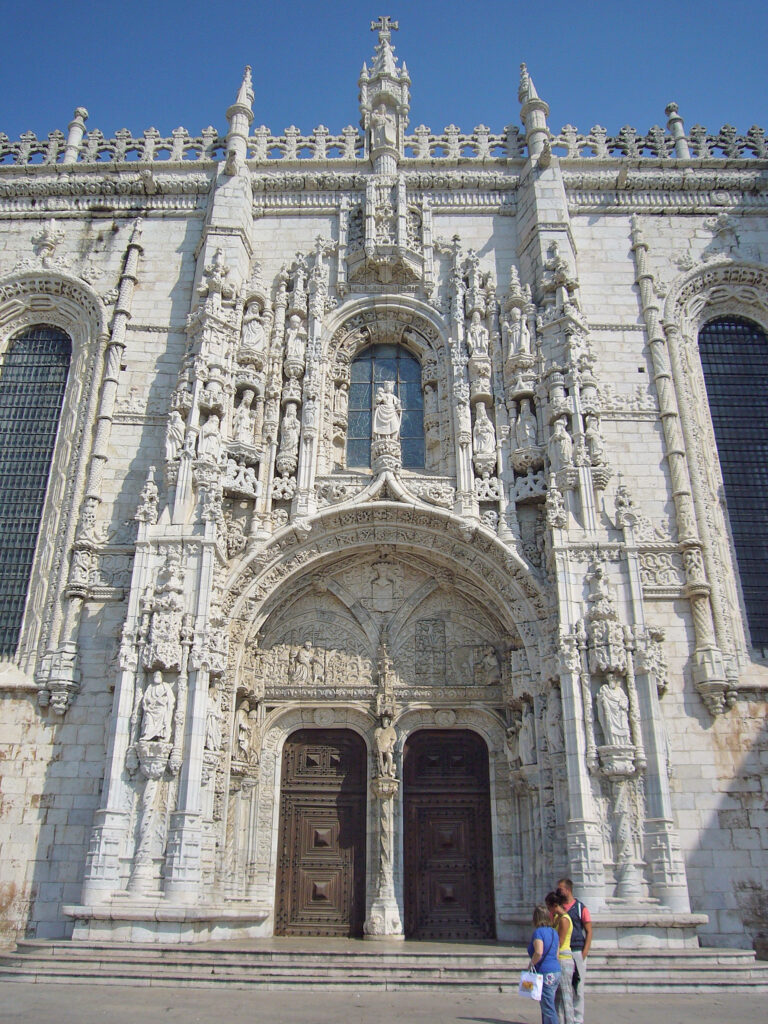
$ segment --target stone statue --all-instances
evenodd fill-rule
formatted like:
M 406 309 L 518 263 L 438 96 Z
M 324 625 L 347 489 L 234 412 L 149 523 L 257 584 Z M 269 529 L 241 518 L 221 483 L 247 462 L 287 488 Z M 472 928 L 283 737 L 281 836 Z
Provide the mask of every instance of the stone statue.
M 263 352 L 266 346 L 267 339 L 261 316 L 259 305 L 255 303 L 250 303 L 243 319 L 242 338 L 242 346 L 253 352 Z
M 612 746 L 631 746 L 630 727 L 628 713 L 629 703 L 628 696 L 621 687 L 619 679 L 616 675 L 610 675 L 607 682 L 602 685 L 597 694 L 596 700 L 598 720 L 602 728 L 606 744 Z
M 373 148 L 394 147 L 397 142 L 397 134 L 395 118 L 384 103 L 381 103 L 371 115 L 372 142 Z
M 564 751 L 564 735 L 562 715 L 562 705 L 559 691 L 554 687 L 550 692 L 547 705 L 546 722 L 547 740 L 550 753 L 558 753 Z
M 235 720 L 235 732 L 236 754 L 238 759 L 246 762 L 250 761 L 252 736 L 251 731 L 251 722 L 249 717 L 250 707 L 248 700 L 243 700 L 237 710 Z
M 178 410 L 173 410 L 170 416 L 166 433 L 166 460 L 170 462 L 179 456 L 184 443 L 185 426 L 183 418 Z
M 521 724 L 519 732 L 518 743 L 519 756 L 523 765 L 530 765 L 536 763 L 536 747 L 535 726 L 534 717 L 530 705 L 526 704 L 523 711 Z
M 501 683 L 501 676 L 496 651 L 492 646 L 488 646 L 484 652 L 478 666 L 478 680 L 481 685 L 495 685 Z
M 531 355 L 531 341 L 530 332 L 527 321 L 527 318 L 523 316 L 519 308 L 515 307 L 510 311 L 508 329 L 509 335 L 509 353 L 515 355 Z
M 604 444 L 598 417 L 590 414 L 586 416 L 586 422 L 585 439 L 591 463 L 594 466 L 599 466 L 605 463 Z
M 201 431 L 198 451 L 200 455 L 210 457 L 213 461 L 217 461 L 220 453 L 220 417 L 216 414 L 211 414 L 203 425 Z
M 253 445 L 253 422 L 252 403 L 255 396 L 254 390 L 248 390 L 244 391 L 240 404 L 236 409 L 233 418 L 233 429 L 235 440 L 249 445 Z
M 289 453 L 295 454 L 298 450 L 301 425 L 296 413 L 296 408 L 294 404 L 290 403 L 287 408 L 281 426 L 281 435 L 280 452 L 284 454 Z
M 476 417 L 473 432 L 473 450 L 476 455 L 491 455 L 495 453 L 496 445 L 496 438 L 493 425 L 487 413 L 485 402 L 478 402 L 476 406 Z
M 142 712 L 142 719 L 140 739 L 146 741 L 168 741 L 171 736 L 172 719 L 175 703 L 175 699 L 171 685 L 165 680 L 162 671 L 155 671 L 151 682 L 146 686 L 141 700 Z
M 489 353 L 489 334 L 487 329 L 481 321 L 481 313 L 476 309 L 472 314 L 471 319 L 471 323 L 467 337 L 467 345 L 470 356 L 475 357 L 487 357 Z
M 219 718 L 219 708 L 215 684 L 209 687 L 204 745 L 206 749 L 213 752 L 217 752 L 221 749 L 222 741 L 222 737 L 221 726 Z
M 402 406 L 400 400 L 394 393 L 394 381 L 385 381 L 378 389 L 376 395 L 376 406 L 373 418 L 373 436 L 387 439 L 399 437 L 402 414 Z
M 346 381 L 341 381 L 337 383 L 334 395 L 334 416 L 340 420 L 346 420 L 348 412 L 348 404 L 349 386 Z
M 306 332 L 303 327 L 301 317 L 294 313 L 289 319 L 289 324 L 286 331 L 285 342 L 285 358 L 291 361 L 303 362 L 304 360 L 306 341 Z
M 290 677 L 292 683 L 302 685 L 309 684 L 313 678 L 313 667 L 314 657 L 311 641 L 307 640 L 299 649 L 294 656 Z
M 561 418 L 555 422 L 554 430 L 549 440 L 548 451 L 552 470 L 556 472 L 573 464 L 573 442 L 566 429 L 565 420 Z
M 536 446 L 537 440 L 537 422 L 535 414 L 532 412 L 529 399 L 526 398 L 521 401 L 519 414 L 516 426 L 516 438 L 518 448 L 527 448 Z
M 394 758 L 394 751 L 397 738 L 396 730 L 392 725 L 392 718 L 387 714 L 382 714 L 381 719 L 381 725 L 375 729 L 374 734 L 380 776 L 392 778 L 396 777 Z

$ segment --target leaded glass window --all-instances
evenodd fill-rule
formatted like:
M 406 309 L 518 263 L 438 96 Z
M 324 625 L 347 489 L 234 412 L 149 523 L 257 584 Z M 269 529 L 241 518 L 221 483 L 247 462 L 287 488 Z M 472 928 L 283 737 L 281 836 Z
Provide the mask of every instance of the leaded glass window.
M 347 465 L 352 468 L 370 466 L 373 411 L 375 407 L 377 389 L 385 381 L 395 382 L 395 392 L 402 404 L 402 417 L 400 434 L 403 468 L 420 468 L 424 466 L 425 454 L 423 420 L 423 399 L 421 385 L 421 369 L 418 360 L 401 346 L 379 343 L 366 349 L 352 362 L 349 401 L 347 445 Z
M 0 361 L 0 656 L 15 654 L 21 625 L 70 360 L 71 344 L 69 337 L 59 329 L 48 326 L 36 326 L 26 330 L 11 341 Z
M 753 322 L 735 317 L 724 317 L 710 321 L 699 332 L 699 348 L 719 457 L 733 538 L 752 643 L 757 647 L 768 648 L 768 338 Z

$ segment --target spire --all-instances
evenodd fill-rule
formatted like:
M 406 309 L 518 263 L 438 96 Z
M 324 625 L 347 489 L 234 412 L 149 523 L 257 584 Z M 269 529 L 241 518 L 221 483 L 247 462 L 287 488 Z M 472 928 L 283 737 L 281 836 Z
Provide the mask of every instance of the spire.
M 526 130 L 526 139 L 528 146 L 528 151 L 531 158 L 539 157 L 546 148 L 550 138 L 550 134 L 547 122 L 549 111 L 549 106 L 544 100 L 540 99 L 526 65 L 522 63 L 520 68 L 521 72 L 518 99 L 521 104 L 520 116 Z M 541 166 L 547 166 L 551 161 L 551 151 L 547 163 Z
M 236 101 L 236 105 L 245 106 L 252 112 L 252 106 L 254 99 L 254 93 L 252 85 L 251 72 L 251 66 L 245 66 L 244 73 Z
M 227 157 L 225 167 L 225 174 L 235 175 L 246 159 L 249 126 L 253 120 L 253 113 L 252 106 L 254 99 L 254 94 L 251 77 L 251 67 L 246 65 L 235 103 L 227 109 L 226 115 L 229 125 L 229 131 L 227 137 Z
M 370 24 L 371 31 L 377 32 L 378 38 L 371 64 L 364 64 L 359 78 L 360 96 L 361 125 L 365 131 L 368 150 L 377 173 L 394 173 L 403 148 L 403 135 L 408 122 L 410 78 L 405 64 L 398 66 L 391 40 L 391 32 L 398 30 L 398 23 L 387 16 L 381 16 Z

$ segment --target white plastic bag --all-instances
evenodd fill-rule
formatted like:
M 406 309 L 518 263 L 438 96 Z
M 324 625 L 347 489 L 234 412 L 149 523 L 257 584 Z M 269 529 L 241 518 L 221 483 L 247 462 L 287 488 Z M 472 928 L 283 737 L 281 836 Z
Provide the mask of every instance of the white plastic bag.
M 520 995 L 537 1001 L 541 1001 L 543 985 L 543 975 L 539 974 L 534 971 L 523 971 L 521 973 L 518 991 Z

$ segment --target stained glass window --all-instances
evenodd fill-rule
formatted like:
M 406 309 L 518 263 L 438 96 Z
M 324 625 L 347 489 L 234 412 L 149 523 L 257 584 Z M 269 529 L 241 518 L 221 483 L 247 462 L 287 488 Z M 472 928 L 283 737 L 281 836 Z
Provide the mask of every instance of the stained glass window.
M 35 326 L 14 337 L 0 361 L 0 656 L 11 656 L 15 653 L 21 625 L 70 360 L 71 341 L 63 331 L 49 326 Z
M 395 382 L 395 392 L 402 404 L 402 417 L 400 435 L 403 467 L 408 468 L 423 468 L 424 462 L 423 399 L 421 385 L 421 368 L 417 359 L 399 345 L 379 344 L 365 349 L 352 363 L 349 399 L 347 446 L 347 465 L 352 468 L 370 467 L 371 455 L 372 421 L 378 387 L 385 381 Z
M 768 648 L 768 340 L 762 330 L 750 321 L 735 317 L 725 317 L 710 321 L 699 332 L 699 348 L 722 473 L 729 516 L 752 643 L 755 647 Z

